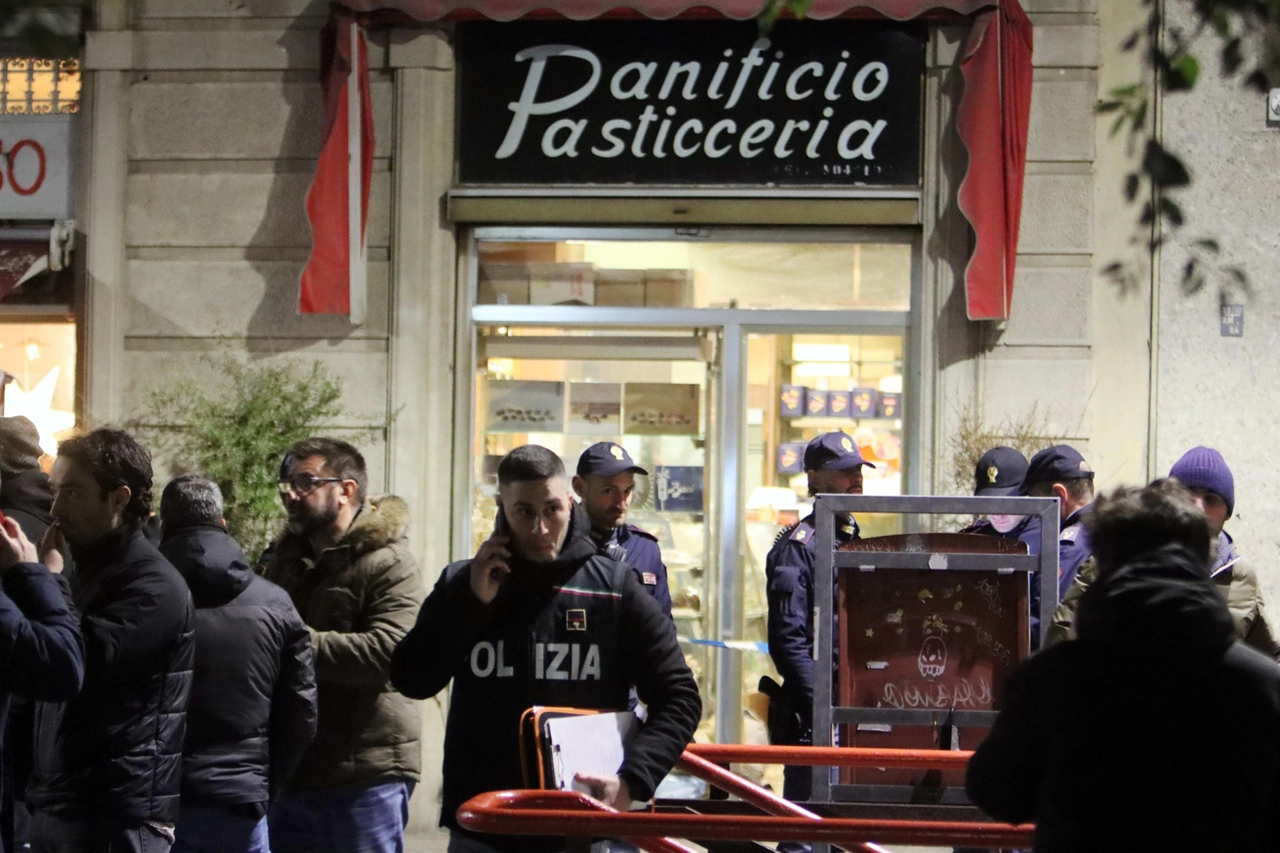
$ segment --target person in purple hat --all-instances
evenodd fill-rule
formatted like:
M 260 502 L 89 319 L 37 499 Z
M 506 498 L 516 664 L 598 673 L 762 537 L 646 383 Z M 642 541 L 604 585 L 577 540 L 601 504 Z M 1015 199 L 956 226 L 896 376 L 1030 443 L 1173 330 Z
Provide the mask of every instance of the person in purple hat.
M 770 656 L 783 679 L 780 695 L 771 699 L 770 733 L 773 744 L 811 744 L 814 634 L 812 620 L 814 598 L 815 527 L 812 513 L 795 525 L 782 529 L 766 559 L 766 574 L 768 594 L 768 635 Z M 804 455 L 809 494 L 863 494 L 863 467 L 876 467 L 864 460 L 853 438 L 842 432 L 831 432 L 819 436 L 808 443 Z M 811 794 L 811 768 L 786 766 L 784 773 L 784 797 L 797 801 L 807 801 Z M 849 514 L 838 519 L 835 534 L 837 544 L 860 538 L 857 521 Z M 807 844 L 786 841 L 777 848 L 784 853 L 811 849 Z
M 1280 660 L 1280 644 L 1267 616 L 1256 572 L 1241 557 L 1232 537 L 1223 528 L 1234 512 L 1235 502 L 1234 476 L 1219 451 L 1201 445 L 1188 451 L 1171 468 L 1169 475 L 1189 490 L 1208 520 L 1212 543 L 1211 578 L 1226 601 L 1234 624 L 1237 639 L 1274 659 Z M 1080 600 L 1097 575 L 1096 564 L 1091 562 L 1083 565 L 1072 587 L 1064 598 L 1051 631 L 1051 643 L 1074 637 L 1074 618 Z
M 636 464 L 625 448 L 614 442 L 599 442 L 588 448 L 579 458 L 572 486 L 591 522 L 591 537 L 599 547 L 600 553 L 629 566 L 635 571 L 644 589 L 652 595 L 667 617 L 671 617 L 672 604 L 666 568 L 663 562 L 657 537 L 635 525 L 626 523 L 626 516 L 633 494 L 636 474 L 647 476 L 648 471 Z
M 1214 559 L 1210 572 L 1213 580 L 1226 599 L 1239 640 L 1280 661 L 1280 647 L 1266 613 L 1256 573 L 1241 557 L 1232 537 L 1223 528 L 1235 511 L 1235 487 L 1233 474 L 1219 451 L 1208 447 L 1200 446 L 1187 451 L 1172 467 L 1168 476 L 1179 481 L 1191 491 L 1208 520 L 1213 541 Z

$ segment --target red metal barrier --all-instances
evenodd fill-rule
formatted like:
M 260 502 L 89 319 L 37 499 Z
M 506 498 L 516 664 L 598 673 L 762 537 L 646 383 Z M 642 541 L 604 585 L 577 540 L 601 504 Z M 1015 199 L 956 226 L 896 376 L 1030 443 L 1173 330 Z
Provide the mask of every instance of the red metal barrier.
M 656 835 L 707 840 L 791 840 L 851 845 L 873 842 L 922 846 L 1031 847 L 1034 828 L 998 824 L 951 821 L 926 821 L 824 818 L 819 821 L 798 817 L 599 812 L 599 804 L 579 792 L 557 791 L 503 791 L 479 795 L 466 802 L 457 813 L 459 823 L 471 831 L 500 834 L 627 838 L 643 841 Z
M 820 816 L 703 758 L 686 749 L 676 766 L 710 783 L 771 815 L 780 816 L 802 817 L 814 821 L 822 821 Z M 855 845 L 859 853 L 889 853 L 882 848 L 870 843 Z
M 1028 848 L 1033 844 L 1034 827 L 977 822 L 823 818 L 716 765 L 711 761 L 822 766 L 852 766 L 927 769 L 962 769 L 972 753 L 953 751 L 718 745 L 690 745 L 678 763 L 682 768 L 766 812 L 768 816 L 707 815 L 640 812 L 618 813 L 581 793 L 565 791 L 503 791 L 480 795 L 466 802 L 457 813 L 459 824 L 474 831 L 501 834 L 623 838 L 652 853 L 686 853 L 689 849 L 665 836 L 706 840 L 788 840 L 831 843 L 871 853 L 880 853 L 874 842 L 905 845 Z
M 692 754 L 714 762 L 729 763 L 785 764 L 803 766 L 877 767 L 904 769 L 964 770 L 973 751 L 905 749 L 871 749 L 867 748 L 720 744 L 690 744 L 686 749 L 685 755 Z

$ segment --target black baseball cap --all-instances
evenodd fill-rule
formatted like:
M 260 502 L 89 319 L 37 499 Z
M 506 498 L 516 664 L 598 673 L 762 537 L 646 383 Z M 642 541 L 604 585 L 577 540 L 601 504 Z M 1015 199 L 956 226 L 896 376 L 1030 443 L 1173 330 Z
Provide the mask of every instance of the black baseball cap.
M 1067 445 L 1056 445 L 1039 452 L 1032 457 L 1023 481 L 1022 491 L 1024 494 L 1035 484 L 1047 482 L 1051 483 L 1082 479 L 1094 479 L 1094 471 L 1078 451 Z
M 864 460 L 854 440 L 845 433 L 837 431 L 823 434 L 809 442 L 804 453 L 804 470 L 843 470 L 859 466 L 874 468 L 877 466 Z
M 1021 492 L 1024 478 L 1028 469 L 1028 462 L 1024 455 L 1012 447 L 998 446 L 986 452 L 976 464 L 974 496 L 1015 496 Z
M 647 476 L 649 472 L 636 464 L 625 448 L 615 442 L 599 442 L 588 448 L 579 458 L 576 473 L 580 476 L 597 476 L 610 477 L 628 471 Z

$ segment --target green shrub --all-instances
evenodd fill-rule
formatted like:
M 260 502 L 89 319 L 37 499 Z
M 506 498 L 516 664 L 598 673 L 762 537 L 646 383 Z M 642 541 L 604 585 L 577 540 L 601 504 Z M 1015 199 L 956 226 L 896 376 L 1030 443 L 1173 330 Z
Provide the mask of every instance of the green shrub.
M 150 390 L 145 415 L 132 424 L 151 445 L 158 458 L 168 462 L 171 475 L 196 471 L 217 483 L 224 494 L 225 517 L 230 533 L 238 539 L 253 560 L 279 531 L 285 513 L 276 488 L 282 454 L 295 442 L 314 434 L 334 432 L 330 425 L 344 413 L 340 404 L 342 382 L 319 361 L 292 360 L 253 364 L 227 353 L 208 358 L 212 380 L 187 379 Z M 348 440 L 368 439 L 380 431 L 381 425 L 371 425 L 343 432 Z

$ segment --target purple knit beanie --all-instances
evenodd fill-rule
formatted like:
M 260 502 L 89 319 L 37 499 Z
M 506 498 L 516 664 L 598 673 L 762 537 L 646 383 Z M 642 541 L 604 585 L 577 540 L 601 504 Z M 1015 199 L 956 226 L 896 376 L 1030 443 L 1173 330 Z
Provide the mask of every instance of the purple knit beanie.
M 1198 488 L 1217 493 L 1224 501 L 1228 510 L 1228 516 L 1233 515 L 1235 499 L 1234 492 L 1234 478 L 1222 455 L 1218 451 L 1211 448 L 1200 446 L 1187 451 L 1171 468 L 1169 476 L 1189 488 Z

